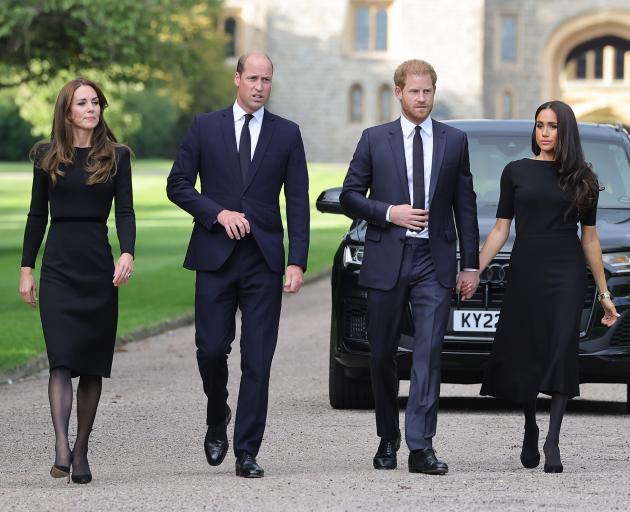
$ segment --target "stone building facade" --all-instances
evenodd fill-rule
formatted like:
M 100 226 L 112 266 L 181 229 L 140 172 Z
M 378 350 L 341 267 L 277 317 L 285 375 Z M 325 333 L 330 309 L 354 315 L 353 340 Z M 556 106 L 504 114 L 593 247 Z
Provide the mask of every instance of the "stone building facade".
M 299 122 L 310 161 L 348 162 L 363 128 L 397 118 L 400 109 L 393 95 L 393 71 L 399 63 L 410 58 L 422 58 L 432 63 L 438 72 L 435 118 L 529 118 L 543 100 L 558 98 L 570 102 L 581 120 L 630 123 L 630 0 L 473 0 L 227 0 L 222 25 L 231 38 L 231 52 L 235 55 L 254 50 L 267 52 L 275 62 L 274 83 L 270 110 Z

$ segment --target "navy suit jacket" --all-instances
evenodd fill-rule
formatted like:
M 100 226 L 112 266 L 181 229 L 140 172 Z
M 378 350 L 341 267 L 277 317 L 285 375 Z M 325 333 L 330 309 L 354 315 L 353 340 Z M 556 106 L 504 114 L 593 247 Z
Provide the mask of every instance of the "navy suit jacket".
M 397 282 L 401 265 L 406 229 L 385 220 L 389 205 L 411 204 L 408 186 L 403 137 L 400 120 L 366 129 L 363 133 L 349 167 L 340 197 L 341 206 L 354 216 L 364 219 L 368 222 L 363 260 L 358 283 L 365 287 L 385 290 L 391 290 Z M 436 275 L 440 283 L 446 287 L 454 287 L 456 274 L 456 243 L 459 233 L 462 268 L 479 268 L 479 236 L 475 195 L 470 171 L 467 136 L 462 131 L 433 120 L 433 155 L 429 193 L 429 242 Z
M 308 175 L 302 138 L 297 125 L 265 110 L 261 130 L 246 182 L 242 181 L 235 135 L 233 108 L 229 108 L 197 116 L 179 148 L 167 182 L 167 194 L 170 200 L 193 216 L 194 226 L 183 267 L 194 270 L 213 271 L 219 269 L 231 254 L 238 241 L 228 237 L 223 226 L 217 222 L 217 215 L 224 209 L 243 212 L 251 227 L 251 231 L 270 269 L 274 272 L 283 273 L 285 265 L 284 234 L 279 202 L 280 191 L 284 186 L 289 248 L 287 265 L 297 265 L 306 270 L 309 240 L 309 222 Z M 198 175 L 200 179 L 201 192 L 194 189 Z

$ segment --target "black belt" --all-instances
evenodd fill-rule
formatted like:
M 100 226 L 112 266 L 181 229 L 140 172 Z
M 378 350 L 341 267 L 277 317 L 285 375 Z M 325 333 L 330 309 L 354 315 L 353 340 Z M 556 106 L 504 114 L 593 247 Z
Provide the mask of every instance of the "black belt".
M 55 217 L 51 219 L 51 224 L 60 223 L 76 222 L 91 223 L 99 223 L 106 224 L 107 220 L 102 218 L 96 217 Z

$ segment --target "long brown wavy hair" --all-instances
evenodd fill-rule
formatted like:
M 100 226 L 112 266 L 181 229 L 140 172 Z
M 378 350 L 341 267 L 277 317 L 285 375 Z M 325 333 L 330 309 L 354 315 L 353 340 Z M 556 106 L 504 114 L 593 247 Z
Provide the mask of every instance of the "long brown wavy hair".
M 535 122 L 540 112 L 545 109 L 550 109 L 556 113 L 558 125 L 558 133 L 554 156 L 554 160 L 559 167 L 558 178 L 558 183 L 561 189 L 571 203 L 565 214 L 565 218 L 572 211 L 577 211 L 579 216 L 594 207 L 598 196 L 598 192 L 604 190 L 600 185 L 590 163 L 585 160 L 575 115 L 570 106 L 562 101 L 554 100 L 541 104 L 536 111 L 534 118 Z M 540 155 L 541 149 L 536 141 L 536 127 L 534 126 L 531 140 L 532 150 L 535 155 Z
M 104 111 L 108 105 L 107 101 L 101 89 L 95 82 L 83 77 L 77 77 L 63 86 L 57 98 L 55 106 L 50 141 L 41 141 L 32 148 L 30 156 L 43 171 L 50 175 L 51 180 L 54 186 L 58 177 L 65 175 L 61 167 L 73 164 L 74 152 L 72 124 L 69 117 L 74 93 L 81 86 L 91 86 L 97 94 L 100 106 L 99 121 L 92 134 L 91 147 L 88 155 L 86 170 L 89 175 L 86 183 L 90 185 L 106 182 L 115 175 L 117 163 L 115 148 L 121 146 L 106 122 L 104 116 Z

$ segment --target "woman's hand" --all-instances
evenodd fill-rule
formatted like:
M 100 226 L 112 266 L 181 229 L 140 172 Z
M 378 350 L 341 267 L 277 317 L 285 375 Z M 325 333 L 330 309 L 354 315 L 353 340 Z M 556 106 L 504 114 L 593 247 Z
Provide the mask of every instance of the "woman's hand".
M 113 284 L 117 287 L 124 284 L 129 280 L 132 275 L 133 271 L 133 256 L 129 253 L 122 253 L 118 260 L 116 264 L 115 269 L 113 280 Z
M 601 305 L 604 310 L 604 315 L 601 321 L 602 324 L 608 327 L 612 326 L 621 315 L 617 312 L 615 306 L 610 298 L 602 298 L 601 301 Z
M 33 269 L 30 267 L 21 267 L 20 272 L 19 292 L 24 302 L 30 305 L 34 308 L 36 308 L 37 300 L 37 288 L 33 274 Z

